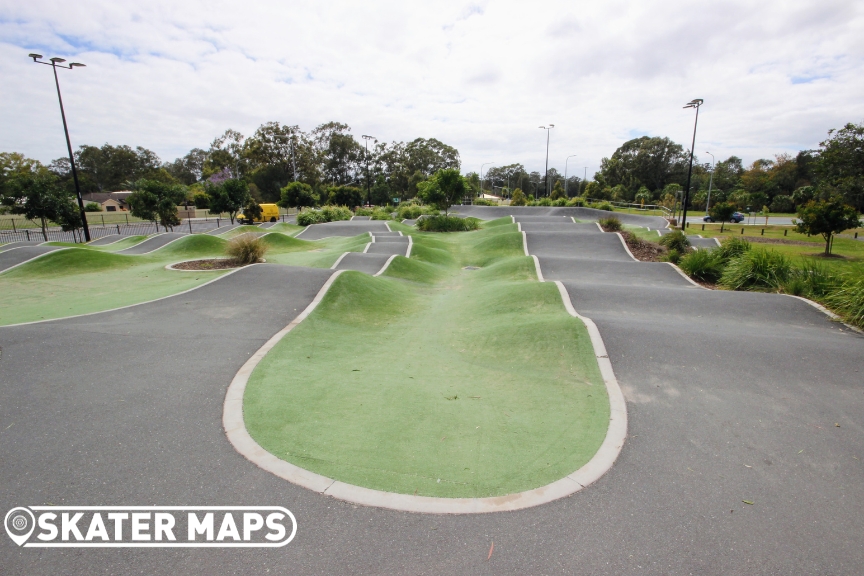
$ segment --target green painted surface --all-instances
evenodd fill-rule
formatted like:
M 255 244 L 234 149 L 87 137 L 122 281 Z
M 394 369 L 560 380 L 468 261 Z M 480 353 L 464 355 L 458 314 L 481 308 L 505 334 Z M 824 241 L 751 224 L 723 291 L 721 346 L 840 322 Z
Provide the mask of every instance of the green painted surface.
M 503 495 L 543 486 L 576 471 L 593 456 L 605 437 L 609 415 L 608 399 L 584 324 L 566 313 L 554 283 L 537 283 L 532 259 L 522 256 L 522 235 L 508 222 L 494 222 L 482 231 L 439 235 L 413 233 L 415 242 L 411 258 L 397 257 L 382 277 L 374 278 L 354 271 L 341 274 L 319 307 L 267 355 L 251 376 L 243 405 L 247 428 L 258 443 L 275 455 L 311 471 L 355 485 L 401 493 L 445 497 L 481 497 Z M 463 266 L 481 266 L 480 270 L 466 271 Z

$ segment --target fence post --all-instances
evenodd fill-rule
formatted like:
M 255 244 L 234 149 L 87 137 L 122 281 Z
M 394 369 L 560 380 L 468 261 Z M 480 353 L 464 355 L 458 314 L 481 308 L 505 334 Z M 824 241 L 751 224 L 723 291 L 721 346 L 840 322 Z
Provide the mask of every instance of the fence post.
M 14 218 L 12 218 L 11 221 L 13 229 L 13 233 L 17 233 L 15 226 Z
M 126 220 L 126 224 L 128 225 L 129 223 L 128 218 L 128 214 L 124 215 Z
M 187 219 L 188 227 L 189 225 L 189 231 L 191 235 L 192 233 L 191 220 L 189 219 Z
M 741 235 L 745 234 L 744 233 L 744 228 L 742 227 L 741 231 Z
M 27 237 L 27 241 L 30 241 L 30 238 L 29 229 L 25 229 L 26 237 Z
M 102 223 L 103 227 L 105 226 L 104 217 L 104 215 L 100 215 L 100 216 Z
M 217 215 L 216 221 L 217 219 L 217 228 L 221 227 L 220 226 L 220 219 Z
M 765 229 L 763 229 L 765 228 L 761 229 L 761 234 L 759 235 L 764 236 L 764 233 Z
M 787 236 L 788 232 L 788 229 L 784 229 L 784 237 Z

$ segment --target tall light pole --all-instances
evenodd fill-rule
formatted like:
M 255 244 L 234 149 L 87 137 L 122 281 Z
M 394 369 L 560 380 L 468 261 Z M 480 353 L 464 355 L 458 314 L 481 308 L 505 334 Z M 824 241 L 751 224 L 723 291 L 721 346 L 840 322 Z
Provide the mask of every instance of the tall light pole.
M 368 144 L 369 140 L 373 140 L 376 138 L 374 136 L 362 135 L 362 137 L 365 141 L 366 150 L 365 151 L 366 174 L 367 182 L 367 205 L 371 205 L 371 184 L 369 174 L 368 149 Z
M 570 157 L 575 157 L 578 155 L 570 155 L 572 156 L 568 156 L 565 160 L 565 196 L 569 197 L 568 191 L 567 170 L 567 164 L 569 160 Z
M 482 198 L 483 192 L 483 187 L 482 189 L 483 181 L 483 167 L 487 165 L 493 165 L 496 163 L 494 162 L 486 162 L 488 163 L 481 164 L 480 177 L 480 187 L 479 196 L 481 196 Z
M 50 58 L 50 63 L 46 62 L 40 62 L 43 55 L 32 53 L 28 55 L 36 63 L 52 66 L 60 106 L 61 114 L 70 162 L 79 208 L 85 239 L 88 243 L 91 239 L 82 197 L 70 139 L 59 84 L 59 80 L 57 74 L 57 67 L 71 70 L 76 67 L 85 67 L 85 65 L 80 63 L 74 62 L 65 67 L 61 64 L 67 60 L 57 57 Z
M 713 154 L 707 151 L 705 152 L 712 156 L 712 168 L 709 181 L 709 187 L 707 199 L 706 204 L 706 215 L 707 217 L 710 205 L 710 198 L 712 189 L 713 179 L 713 174 L 715 167 L 715 158 Z
M 550 130 L 554 128 L 554 124 L 550 124 L 547 126 L 540 126 L 539 128 L 547 131 L 547 145 L 546 156 L 545 181 L 545 187 L 548 197 L 549 193 L 548 170 L 549 143 L 549 138 Z
M 682 232 L 686 227 L 687 205 L 689 201 L 690 189 L 692 173 L 692 167 L 694 155 L 695 141 L 696 131 L 698 123 L 698 115 L 700 106 L 704 103 L 704 99 L 694 99 L 682 108 L 695 108 L 696 112 L 694 124 L 693 138 L 691 144 L 691 152 L 688 173 L 687 183 L 684 194 L 683 200 L 681 226 Z

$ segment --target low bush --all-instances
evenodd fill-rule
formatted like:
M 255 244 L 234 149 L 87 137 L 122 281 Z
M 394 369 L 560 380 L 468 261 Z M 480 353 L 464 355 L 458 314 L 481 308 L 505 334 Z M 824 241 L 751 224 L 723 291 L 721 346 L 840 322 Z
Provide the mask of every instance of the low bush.
M 710 283 L 714 283 L 718 282 L 722 275 L 725 266 L 725 262 L 717 253 L 717 249 L 712 250 L 704 249 L 698 249 L 685 255 L 679 260 L 678 264 L 683 271 L 689 276 L 695 279 Z
M 393 211 L 392 207 L 388 206 L 386 207 L 377 207 L 373 210 L 372 210 L 370 215 L 372 220 L 388 220 L 392 219 L 392 215 Z
M 256 263 L 262 259 L 269 246 L 259 237 L 252 234 L 243 234 L 230 240 L 226 246 L 226 254 L 233 260 L 240 265 L 246 265 Z
M 97 203 L 95 202 L 88 202 L 85 206 L 84 210 L 86 211 L 84 212 L 101 212 L 102 210 L 101 206 Z
M 373 212 L 373 209 L 364 207 L 361 207 L 356 209 L 355 214 L 357 216 L 372 216 Z
M 735 290 L 748 289 L 778 289 L 789 280 L 792 268 L 789 258 L 773 250 L 763 250 L 751 250 L 729 261 L 720 279 L 720 284 L 727 288 Z
M 546 207 L 552 206 L 552 202 L 550 198 L 549 197 L 545 197 L 535 201 L 537 202 L 533 205 L 540 206 L 548 206 Z
M 679 230 L 675 230 L 663 235 L 659 241 L 660 244 L 670 250 L 675 250 L 680 254 L 686 253 L 689 249 L 691 245 L 689 240 L 683 232 Z
M 348 208 L 341 206 L 326 206 L 319 210 L 305 210 L 297 214 L 297 225 L 306 226 L 313 224 L 330 222 L 335 221 L 350 220 L 354 214 Z
M 806 261 L 804 265 L 792 268 L 788 279 L 781 287 L 783 292 L 797 296 L 820 297 L 831 293 L 838 289 L 842 283 L 842 279 L 831 272 L 824 264 L 813 261 Z
M 479 228 L 480 220 L 475 218 L 461 218 L 453 216 L 437 215 L 421 219 L 417 223 L 417 228 L 422 231 L 429 232 L 453 232 L 477 230 Z
M 576 196 L 567 201 L 566 206 L 571 207 L 581 207 L 585 206 L 585 199 L 579 196 Z
M 729 237 L 722 242 L 720 247 L 714 251 L 718 258 L 725 262 L 731 259 L 742 255 L 750 251 L 752 246 L 751 243 L 746 240 L 735 237 Z
M 591 206 L 592 207 L 596 209 L 608 211 L 612 212 L 614 208 L 612 204 L 607 202 L 599 202 L 601 203 L 596 203 Z
M 554 200 L 552 200 L 551 205 L 557 207 L 565 207 L 567 204 L 567 199 L 562 197 L 563 198 L 558 198 Z
M 610 217 L 600 218 L 598 222 L 605 232 L 616 232 L 622 230 L 622 225 L 620 220 L 615 216 L 608 216 Z
M 497 206 L 499 205 L 497 201 L 481 198 L 477 198 L 473 200 L 473 205 L 482 206 Z
M 400 204 L 397 213 L 397 220 L 410 219 L 416 219 L 423 215 L 435 215 L 439 213 L 437 210 L 431 207 L 412 203 Z
M 824 302 L 833 309 L 849 323 L 856 326 L 864 328 L 864 280 L 856 279 L 858 280 L 848 280 L 824 298 Z
M 680 251 L 674 248 L 670 248 L 662 260 L 670 262 L 674 264 L 678 264 L 683 256 Z

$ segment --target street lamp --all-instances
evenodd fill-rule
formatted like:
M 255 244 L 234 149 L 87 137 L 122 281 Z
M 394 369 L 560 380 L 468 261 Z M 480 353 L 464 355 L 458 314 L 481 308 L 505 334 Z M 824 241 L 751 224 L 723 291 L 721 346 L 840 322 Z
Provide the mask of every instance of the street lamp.
M 366 166 L 367 188 L 367 205 L 371 205 L 371 183 L 369 177 L 368 149 L 368 140 L 375 140 L 375 137 L 367 135 L 362 135 L 362 137 L 365 141 L 366 150 L 365 156 Z
M 694 99 L 682 108 L 695 108 L 696 112 L 694 124 L 694 130 L 691 145 L 691 152 L 688 173 L 687 183 L 684 194 L 682 210 L 681 231 L 685 230 L 686 226 L 687 206 L 689 199 L 692 171 L 692 167 L 694 154 L 696 130 L 698 122 L 698 114 L 700 106 L 704 103 L 704 99 Z
M 549 193 L 548 170 L 549 143 L 549 138 L 550 130 L 554 128 L 554 124 L 550 124 L 547 126 L 540 126 L 539 128 L 547 131 L 547 140 L 546 161 L 545 184 L 546 191 L 548 197 Z
M 705 152 L 712 156 L 712 168 L 709 181 L 709 187 L 706 205 L 706 215 L 707 217 L 710 205 L 710 198 L 712 189 L 713 179 L 713 174 L 715 167 L 715 158 L 713 154 L 707 151 Z
M 479 196 L 482 197 L 483 193 L 483 167 L 486 165 L 493 165 L 496 163 L 494 162 L 486 162 L 488 163 L 481 164 L 480 177 L 480 191 Z
M 50 63 L 40 61 L 43 55 L 32 53 L 28 55 L 36 63 L 52 66 L 55 80 L 63 125 L 70 161 L 71 169 L 75 186 L 78 204 L 84 232 L 85 240 L 88 243 L 91 239 L 82 197 L 70 139 L 59 84 L 59 80 L 56 72 L 57 68 L 69 69 L 71 70 L 76 67 L 85 67 L 85 65 L 80 63 L 74 62 L 65 67 L 61 64 L 67 60 L 57 57 L 50 58 Z
M 569 197 L 568 191 L 567 170 L 567 164 L 569 160 L 570 157 L 575 157 L 578 155 L 570 155 L 572 156 L 568 156 L 565 160 L 565 196 Z

